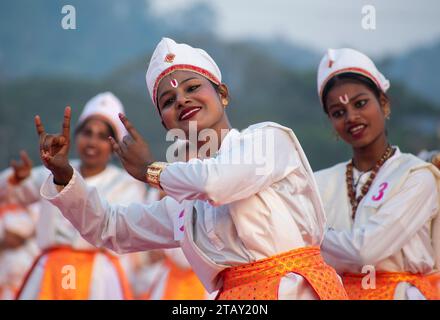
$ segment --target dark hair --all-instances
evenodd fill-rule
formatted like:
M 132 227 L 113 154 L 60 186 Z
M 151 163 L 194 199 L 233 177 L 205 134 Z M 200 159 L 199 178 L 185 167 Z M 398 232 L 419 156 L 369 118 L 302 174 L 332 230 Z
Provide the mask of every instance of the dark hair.
M 110 133 L 110 136 L 117 141 L 115 131 L 111 125 L 106 121 L 101 119 L 102 118 L 96 118 L 90 117 L 83 121 L 80 125 L 75 128 L 74 134 L 75 136 L 81 132 L 89 121 L 92 119 L 98 119 L 102 121 L 107 127 Z
M 219 94 L 221 93 L 220 89 L 220 85 L 219 84 L 215 84 L 215 83 L 208 79 L 211 84 L 217 93 Z M 227 98 L 230 102 L 231 101 L 231 97 L 228 91 L 228 95 Z
M 386 94 L 370 79 L 362 75 L 357 73 L 353 73 L 349 72 L 349 73 L 338 74 L 331 78 L 326 84 L 322 92 L 322 102 L 324 109 L 325 113 L 328 113 L 326 102 L 327 97 L 329 92 L 333 88 L 339 83 L 343 81 L 349 81 L 361 84 L 365 86 L 370 89 L 378 100 L 383 95 L 388 98 Z
M 213 88 L 214 88 L 216 92 L 219 92 L 219 85 L 208 79 L 208 80 L 211 84 Z

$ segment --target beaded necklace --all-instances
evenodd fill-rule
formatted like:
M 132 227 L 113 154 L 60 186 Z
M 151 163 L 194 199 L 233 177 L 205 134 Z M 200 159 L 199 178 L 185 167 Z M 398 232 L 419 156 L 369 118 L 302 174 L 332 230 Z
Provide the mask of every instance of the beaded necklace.
M 389 144 L 384 153 L 375 165 L 372 170 L 366 182 L 361 189 L 361 194 L 356 198 L 356 190 L 353 184 L 353 169 L 354 165 L 353 163 L 353 159 L 347 164 L 346 171 L 346 177 L 347 191 L 350 202 L 352 209 L 352 218 L 355 218 L 356 211 L 358 206 L 360 202 L 368 192 L 370 188 L 373 181 L 382 165 L 394 154 L 395 150 Z

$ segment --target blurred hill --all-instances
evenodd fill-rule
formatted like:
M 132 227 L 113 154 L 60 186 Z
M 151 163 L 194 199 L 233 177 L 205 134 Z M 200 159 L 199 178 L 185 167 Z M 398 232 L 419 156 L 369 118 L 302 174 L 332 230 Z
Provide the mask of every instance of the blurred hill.
M 77 30 L 63 30 L 60 26 L 62 1 L 19 1 L 0 2 L 0 143 L 3 147 L 0 156 L 0 168 L 6 167 L 10 159 L 17 156 L 20 149 L 27 149 L 35 161 L 39 165 L 37 138 L 33 123 L 34 114 L 40 114 L 48 132 L 59 131 L 64 105 L 73 106 L 73 125 L 86 101 L 99 92 L 112 91 L 123 101 L 128 116 L 150 143 L 157 158 L 164 158 L 166 146 L 165 133 L 148 95 L 145 83 L 145 73 L 152 50 L 162 36 L 170 36 L 179 41 L 203 48 L 211 54 L 222 70 L 224 82 L 229 85 L 232 98 L 228 111 L 233 126 L 242 129 L 253 123 L 271 120 L 293 128 L 308 155 L 314 169 L 324 168 L 349 157 L 351 152 L 343 143 L 335 141 L 331 128 L 319 104 L 316 92 L 316 68 L 321 55 L 295 46 L 280 39 L 239 41 L 231 42 L 219 39 L 214 33 L 216 17 L 210 6 L 191 7 L 170 19 L 156 17 L 145 0 L 133 0 L 125 2 L 116 0 L 70 1 L 77 9 Z M 391 57 L 380 64 L 393 75 L 390 93 L 392 101 L 392 113 L 389 129 L 390 140 L 407 152 L 417 152 L 424 148 L 439 148 L 436 133 L 439 120 L 438 104 L 432 103 L 427 95 L 418 94 L 418 89 L 406 83 L 414 77 L 400 74 L 398 65 L 439 63 L 434 56 L 425 57 L 424 61 Z M 413 72 L 414 76 L 433 77 L 436 73 L 426 69 L 422 73 Z M 439 85 L 439 80 L 431 79 L 432 85 Z M 435 94 L 437 90 L 433 87 L 430 92 Z
M 388 58 L 383 64 L 384 71 L 388 74 L 391 79 L 399 79 L 404 82 L 407 86 L 415 92 L 434 103 L 440 108 L 440 95 L 438 94 L 440 87 L 440 82 L 439 78 L 440 70 L 440 40 L 438 42 L 429 46 L 418 48 L 397 57 Z
M 163 35 L 172 32 L 184 33 L 180 25 L 189 23 L 183 19 L 187 16 L 191 21 L 191 34 L 209 34 L 215 26 L 214 12 L 207 6 L 188 7 L 186 11 L 182 12 L 170 19 L 160 19 L 154 15 L 148 1 L 144 0 L 121 1 L 117 0 L 73 0 L 68 2 L 59 0 L 45 1 L 15 0 L 17 1 L 0 1 L 0 79 L 40 75 L 66 75 L 94 77 L 100 77 L 136 56 L 152 50 Z M 65 4 L 73 5 L 76 10 L 76 30 L 65 30 L 60 26 L 64 15 L 61 10 Z
M 66 3 L 60 0 L 46 1 L 14 0 L 0 2 L 0 82 L 19 77 L 50 75 L 61 76 L 66 75 L 99 78 L 135 58 L 152 50 L 162 36 L 171 35 L 177 38 L 185 37 L 190 39 L 194 37 L 206 36 L 217 39 L 215 34 L 218 18 L 213 8 L 206 3 L 195 4 L 177 12 L 170 8 L 169 15 L 156 16 L 150 1 L 142 0 L 121 1 L 117 0 L 73 0 L 68 3 L 76 8 L 77 30 L 63 30 L 60 23 L 64 15 L 60 11 Z M 390 79 L 402 82 L 425 99 L 430 101 L 440 108 L 440 97 L 437 93 L 440 83 L 437 76 L 440 72 L 440 41 L 429 46 L 419 48 L 376 62 Z M 243 43 L 272 57 L 289 70 L 304 71 L 315 69 L 323 53 L 314 51 L 300 47 L 278 36 L 273 39 L 245 39 Z M 214 43 L 213 48 L 217 47 L 219 43 Z

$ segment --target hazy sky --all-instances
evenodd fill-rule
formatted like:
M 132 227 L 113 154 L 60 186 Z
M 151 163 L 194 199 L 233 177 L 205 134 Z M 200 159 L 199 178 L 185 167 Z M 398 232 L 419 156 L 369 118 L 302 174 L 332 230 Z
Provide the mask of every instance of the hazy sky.
M 215 9 L 218 14 L 218 35 L 228 39 L 233 39 L 250 37 L 255 38 L 264 38 L 278 36 L 304 46 L 322 51 L 329 47 L 352 46 L 374 56 L 382 56 L 386 54 L 393 54 L 423 45 L 429 45 L 436 41 L 440 41 L 440 0 L 434 0 L 287 0 L 146 0 L 153 3 L 155 10 L 160 14 L 167 13 L 168 18 L 171 10 L 178 10 L 190 2 L 195 3 L 201 2 L 210 3 Z M 361 9 L 366 5 L 373 5 L 376 12 L 376 30 L 364 30 L 361 23 L 364 16 Z

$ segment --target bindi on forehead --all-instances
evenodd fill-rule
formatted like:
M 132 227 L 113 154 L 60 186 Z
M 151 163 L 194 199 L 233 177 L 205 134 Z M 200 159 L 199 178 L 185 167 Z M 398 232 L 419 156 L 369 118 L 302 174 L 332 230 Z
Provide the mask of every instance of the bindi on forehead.
M 349 103 L 350 100 L 349 99 L 347 94 L 346 92 L 343 96 L 339 96 L 339 101 L 343 104 L 345 105 Z
M 159 86 L 158 91 L 159 100 L 173 89 L 177 89 L 180 86 L 188 81 L 195 79 L 199 79 L 198 77 L 189 75 L 186 77 L 180 77 L 172 75 L 171 75 L 162 80 Z M 183 80 L 179 81 L 178 78 L 183 78 Z
M 173 88 L 177 88 L 179 84 L 177 79 L 174 78 L 170 80 L 170 84 Z
M 346 105 L 348 105 L 350 101 L 353 101 L 359 98 L 364 97 L 368 97 L 368 94 L 365 92 L 361 92 L 359 93 L 352 93 L 350 97 L 348 93 L 341 94 L 338 96 L 329 97 L 328 96 L 327 101 L 329 105 L 328 110 L 332 109 L 331 108 L 341 104 Z

